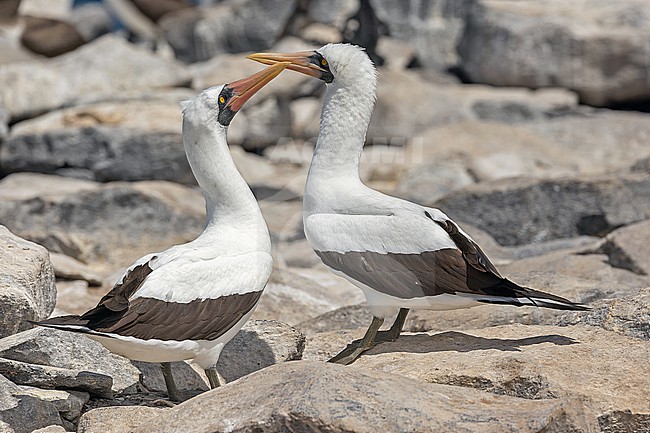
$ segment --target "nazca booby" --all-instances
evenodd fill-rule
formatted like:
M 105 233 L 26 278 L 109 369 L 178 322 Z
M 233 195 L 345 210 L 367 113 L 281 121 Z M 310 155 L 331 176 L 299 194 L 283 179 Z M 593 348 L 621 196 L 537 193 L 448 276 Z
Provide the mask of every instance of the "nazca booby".
M 183 115 L 182 135 L 187 159 L 206 200 L 207 221 L 204 231 L 193 241 L 142 257 L 129 267 L 110 292 L 103 297 L 96 307 L 79 316 L 54 317 L 37 323 L 42 326 L 82 333 L 99 342 L 111 351 L 133 360 L 161 363 L 169 395 L 172 400 L 180 399 L 168 362 L 192 359 L 205 370 L 212 389 L 220 384 L 215 366 L 225 344 L 238 332 L 253 313 L 272 271 L 271 244 L 267 226 L 254 196 L 235 166 L 227 146 L 227 129 L 232 119 L 245 102 L 283 70 L 287 64 L 279 63 L 244 79 L 208 88 L 190 100 L 182 103 Z
M 586 308 L 561 297 L 521 286 L 503 277 L 474 240 L 442 211 L 383 194 L 364 185 L 359 178 L 359 165 L 369 123 L 376 97 L 377 70 L 363 49 L 349 44 L 328 44 L 317 50 L 293 53 L 257 53 L 248 57 L 265 64 L 291 63 L 287 68 L 325 81 L 327 85 L 320 120 L 320 131 L 309 170 L 303 201 L 303 221 L 306 238 L 324 264 L 336 274 L 346 278 L 362 290 L 374 318 L 364 337 L 337 355 L 330 361 L 348 364 L 379 341 L 394 340 L 398 337 L 410 308 L 445 310 L 471 307 L 487 303 L 545 307 L 557 309 L 582 310 Z M 400 309 L 389 331 L 378 331 L 385 317 Z

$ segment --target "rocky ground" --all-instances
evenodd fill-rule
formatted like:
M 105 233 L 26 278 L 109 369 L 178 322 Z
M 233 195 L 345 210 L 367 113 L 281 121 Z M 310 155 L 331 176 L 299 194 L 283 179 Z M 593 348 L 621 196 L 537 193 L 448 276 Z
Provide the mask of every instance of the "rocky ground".
M 70 10 L 68 2 L 22 1 L 17 16 L 0 23 L 0 308 L 0 432 L 94 432 L 279 431 L 376 432 L 650 432 L 650 58 L 650 4 L 644 0 L 517 1 L 491 0 L 397 2 L 378 0 L 278 1 L 229 0 L 204 8 L 179 7 L 182 2 L 138 2 L 141 26 L 106 34 L 112 26 L 106 10 L 98 3 Z M 328 272 L 305 242 L 301 218 L 302 189 L 317 132 L 323 84 L 288 71 L 257 95 L 234 120 L 229 134 L 233 158 L 258 198 L 272 234 L 276 268 L 254 316 L 223 353 L 217 368 L 227 385 L 209 392 L 203 372 L 186 363 L 175 363 L 174 372 L 189 400 L 170 409 L 158 365 L 126 361 L 83 336 L 33 327 L 29 322 L 54 314 L 80 313 L 93 306 L 135 258 L 196 237 L 204 223 L 204 204 L 183 153 L 179 103 L 209 85 L 232 81 L 260 69 L 244 55 L 258 50 L 293 51 L 315 48 L 330 40 L 363 44 L 379 67 L 378 99 L 363 158 L 362 177 L 371 187 L 444 210 L 478 241 L 504 274 L 520 283 L 588 304 L 593 309 L 581 313 L 497 306 L 443 312 L 411 311 L 402 338 L 377 346 L 348 368 L 322 362 L 362 335 L 371 318 L 359 290 Z

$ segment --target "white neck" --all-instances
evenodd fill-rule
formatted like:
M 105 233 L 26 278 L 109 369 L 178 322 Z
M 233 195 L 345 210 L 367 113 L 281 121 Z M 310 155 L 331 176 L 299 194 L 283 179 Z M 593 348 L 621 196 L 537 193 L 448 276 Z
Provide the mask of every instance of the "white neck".
M 367 131 L 375 100 L 374 76 L 372 81 L 365 86 L 354 83 L 349 85 L 334 83 L 328 86 L 323 105 L 320 124 L 320 131 L 309 173 L 310 177 L 329 177 L 359 179 L 359 165 Z
M 234 228 L 249 232 L 268 237 L 268 232 L 257 202 L 250 189 L 238 171 L 233 161 L 227 145 L 226 136 L 227 129 L 214 119 L 205 119 L 192 113 L 186 113 L 183 120 L 183 140 L 188 161 L 196 179 L 204 194 L 206 202 L 207 220 L 205 232 L 216 231 L 225 228 Z
M 359 177 L 359 165 L 367 131 L 375 100 L 375 81 L 374 72 L 367 77 L 360 76 L 355 82 L 347 84 L 334 82 L 328 86 L 323 105 L 321 116 L 320 131 L 308 175 L 303 202 L 303 216 L 319 213 L 336 212 L 342 201 L 348 201 L 349 197 L 358 196 L 357 191 L 366 189 Z

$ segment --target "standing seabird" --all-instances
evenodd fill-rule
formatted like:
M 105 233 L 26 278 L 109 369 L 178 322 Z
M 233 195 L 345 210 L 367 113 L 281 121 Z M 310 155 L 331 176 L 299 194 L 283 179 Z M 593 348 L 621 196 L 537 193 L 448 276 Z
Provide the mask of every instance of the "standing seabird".
M 337 355 L 330 361 L 348 364 L 379 341 L 393 341 L 398 337 L 410 308 L 444 310 L 473 307 L 485 303 L 535 306 L 579 311 L 586 308 L 560 297 L 520 286 L 502 276 L 478 245 L 454 222 L 441 211 L 383 194 L 364 185 L 359 178 L 359 165 L 368 126 L 376 98 L 376 69 L 362 48 L 347 44 L 328 44 L 318 50 L 288 54 L 258 53 L 248 57 L 267 65 L 290 61 L 288 68 L 320 79 L 327 83 L 320 123 L 320 131 L 306 182 L 303 205 L 303 220 L 306 237 L 321 260 L 336 274 L 349 280 L 363 291 L 374 318 L 363 339 Z M 399 313 L 390 330 L 377 332 L 385 317 L 395 313 L 399 307 Z M 396 94 L 394 103 L 409 103 Z
M 205 370 L 212 389 L 220 385 L 215 366 L 224 346 L 238 332 L 254 311 L 272 271 L 271 243 L 267 227 L 255 198 L 233 162 L 226 140 L 228 125 L 245 102 L 283 70 L 288 64 L 279 63 L 242 80 L 209 88 L 190 100 L 183 102 L 183 140 L 186 154 L 192 170 L 205 196 L 207 216 L 206 227 L 199 237 L 189 243 L 173 246 L 165 251 L 144 256 L 131 265 L 109 293 L 102 298 L 97 306 L 80 316 L 56 317 L 37 323 L 42 326 L 83 333 L 101 343 L 112 352 L 137 361 L 161 362 L 169 396 L 173 400 L 181 400 L 172 376 L 169 362 L 192 359 Z

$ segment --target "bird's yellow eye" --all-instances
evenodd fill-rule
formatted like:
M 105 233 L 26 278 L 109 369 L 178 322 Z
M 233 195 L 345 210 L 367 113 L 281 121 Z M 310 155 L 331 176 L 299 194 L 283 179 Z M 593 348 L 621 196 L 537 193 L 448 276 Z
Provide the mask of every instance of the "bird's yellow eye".
M 225 104 L 225 98 L 224 96 L 220 96 L 219 99 L 219 103 L 223 104 L 224 102 Z
M 327 59 L 326 61 L 323 57 L 320 62 L 322 66 L 327 66 L 328 64 Z

